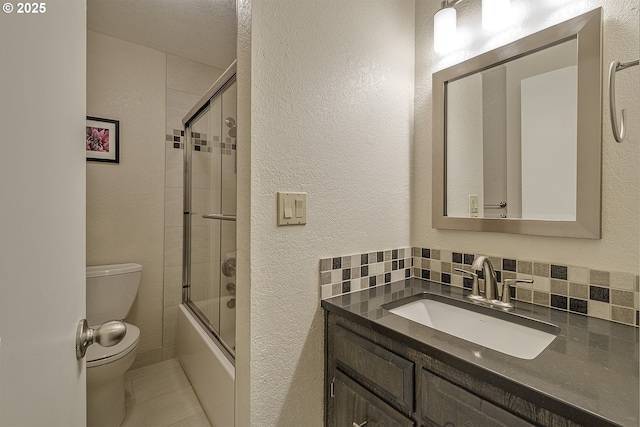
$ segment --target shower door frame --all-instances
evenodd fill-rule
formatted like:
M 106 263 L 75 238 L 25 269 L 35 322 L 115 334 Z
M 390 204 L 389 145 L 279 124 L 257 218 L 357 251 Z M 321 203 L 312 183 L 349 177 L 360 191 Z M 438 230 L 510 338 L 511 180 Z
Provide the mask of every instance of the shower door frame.
M 182 301 L 186 308 L 192 312 L 193 316 L 207 334 L 211 337 L 213 342 L 217 345 L 231 363 L 235 365 L 235 354 L 222 339 L 219 332 L 215 330 L 203 320 L 208 318 L 191 300 L 191 219 L 193 214 L 191 210 L 191 186 L 191 182 L 192 138 L 190 130 L 192 124 L 205 113 L 213 101 L 219 97 L 229 87 L 236 82 L 236 61 L 234 61 L 216 81 L 207 92 L 186 115 L 182 121 L 185 131 L 186 140 L 184 145 L 183 158 L 183 242 L 182 289 Z

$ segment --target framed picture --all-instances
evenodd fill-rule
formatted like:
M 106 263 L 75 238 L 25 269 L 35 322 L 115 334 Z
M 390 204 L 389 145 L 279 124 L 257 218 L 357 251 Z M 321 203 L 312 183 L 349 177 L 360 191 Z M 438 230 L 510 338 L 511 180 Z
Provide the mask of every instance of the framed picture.
M 86 149 L 86 157 L 87 161 L 93 161 L 119 163 L 119 121 L 101 118 L 91 117 L 87 116 L 86 129 L 86 139 L 85 143 Z

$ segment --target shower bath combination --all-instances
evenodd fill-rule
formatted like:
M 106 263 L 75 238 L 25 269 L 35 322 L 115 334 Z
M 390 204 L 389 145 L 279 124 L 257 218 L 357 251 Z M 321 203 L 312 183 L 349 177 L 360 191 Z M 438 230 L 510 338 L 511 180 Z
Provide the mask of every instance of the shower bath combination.
M 182 301 L 177 314 L 177 356 L 208 418 L 213 425 L 235 425 L 235 390 L 236 273 L 236 103 L 237 101 L 235 60 L 183 120 L 185 137 L 184 152 L 183 246 Z
M 184 208 L 183 259 L 183 303 L 195 317 L 232 363 L 235 356 L 235 326 L 236 194 L 236 91 L 235 61 L 184 119 L 186 142 L 184 146 Z

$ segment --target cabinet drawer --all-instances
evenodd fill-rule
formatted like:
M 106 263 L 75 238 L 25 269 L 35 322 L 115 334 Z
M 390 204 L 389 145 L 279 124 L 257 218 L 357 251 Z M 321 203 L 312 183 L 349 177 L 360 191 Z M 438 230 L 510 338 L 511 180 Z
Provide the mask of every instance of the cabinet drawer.
M 506 427 L 530 427 L 534 425 L 507 411 L 425 370 L 421 370 L 422 391 L 421 401 L 422 409 L 422 418 L 428 427 L 483 427 L 487 426 Z
M 340 369 L 366 386 L 369 390 L 395 405 L 404 412 L 408 414 L 414 412 L 414 363 L 385 349 L 370 341 L 338 326 L 335 331 L 333 352 L 336 366 Z
M 414 421 L 406 417 L 368 391 L 357 383 L 341 372 L 337 370 L 334 384 L 335 398 L 335 426 L 346 427 L 358 426 L 363 424 L 367 427 L 389 427 L 393 426 L 404 427 L 411 427 L 415 426 Z

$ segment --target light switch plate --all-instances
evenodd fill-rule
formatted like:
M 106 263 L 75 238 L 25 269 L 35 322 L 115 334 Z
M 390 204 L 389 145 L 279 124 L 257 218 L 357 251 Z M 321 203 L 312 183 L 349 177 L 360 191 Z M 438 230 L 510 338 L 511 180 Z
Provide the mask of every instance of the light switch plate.
M 277 209 L 278 225 L 302 225 L 306 224 L 306 193 L 302 192 L 277 192 Z
M 469 195 L 469 217 L 478 217 L 478 196 L 476 195 Z

